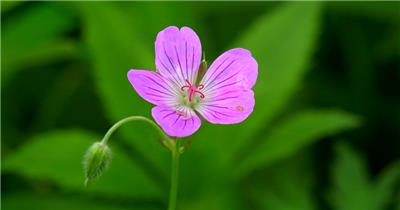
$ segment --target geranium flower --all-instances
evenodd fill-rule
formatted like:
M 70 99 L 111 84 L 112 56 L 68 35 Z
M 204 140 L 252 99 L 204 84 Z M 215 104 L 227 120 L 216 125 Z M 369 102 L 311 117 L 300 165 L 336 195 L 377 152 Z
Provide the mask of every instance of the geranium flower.
M 146 70 L 129 70 L 128 79 L 138 94 L 143 98 L 156 106 L 152 110 L 153 117 L 167 135 L 175 137 L 183 137 L 190 136 L 200 128 L 201 121 L 197 113 L 209 122 L 216 124 L 233 124 L 243 122 L 253 111 L 255 101 L 252 89 L 256 81 L 258 73 L 258 64 L 249 51 L 241 48 L 230 49 L 216 59 L 205 73 L 204 78 L 198 78 L 202 55 L 201 43 L 196 33 L 189 27 L 178 28 L 174 26 L 170 26 L 158 33 L 155 43 L 155 59 L 157 72 Z

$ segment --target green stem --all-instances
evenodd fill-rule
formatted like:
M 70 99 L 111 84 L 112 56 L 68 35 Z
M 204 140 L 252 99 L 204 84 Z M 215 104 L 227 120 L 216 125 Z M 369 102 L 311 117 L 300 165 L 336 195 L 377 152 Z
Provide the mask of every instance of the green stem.
M 110 128 L 105 135 L 102 140 L 101 143 L 106 144 L 108 141 L 110 137 L 119 127 L 128 122 L 135 121 L 143 121 L 150 124 L 152 126 L 157 130 L 160 135 L 166 142 L 170 142 L 172 141 L 161 129 L 158 125 L 151 120 L 145 117 L 141 116 L 129 116 L 131 117 L 127 117 L 119 121 Z
M 101 143 L 106 144 L 112 135 L 119 127 L 128 122 L 135 121 L 143 121 L 149 124 L 155 128 L 164 140 L 163 142 L 166 147 L 168 147 L 172 154 L 172 163 L 171 180 L 171 184 L 168 210 L 176 210 L 176 205 L 178 186 L 178 176 L 179 164 L 180 150 L 179 152 L 180 147 L 180 143 L 178 139 L 172 139 L 166 135 L 160 127 L 155 123 L 151 120 L 145 117 L 139 116 L 130 116 L 119 121 L 110 128 L 102 139 Z
M 178 188 L 178 183 L 179 163 L 179 159 L 180 155 L 179 148 L 180 148 L 179 141 L 177 138 L 175 141 L 175 145 L 174 150 L 170 151 L 172 152 L 172 158 L 171 177 L 171 184 L 170 193 L 168 210 L 176 210 L 176 204 Z

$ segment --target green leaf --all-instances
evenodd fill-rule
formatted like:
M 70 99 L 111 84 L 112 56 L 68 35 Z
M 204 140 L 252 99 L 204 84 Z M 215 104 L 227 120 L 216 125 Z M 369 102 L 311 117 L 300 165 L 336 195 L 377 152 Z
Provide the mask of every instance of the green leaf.
M 82 199 L 82 197 L 66 195 L 43 194 L 31 193 L 15 193 L 11 194 L 6 194 L 2 199 L 2 208 L 10 210 L 55 210 L 53 209 L 62 210 L 83 210 L 87 209 L 106 210 L 156 210 L 157 208 L 134 207 L 122 206 L 111 205 L 104 201 L 104 202 L 96 200 Z
M 64 58 L 72 55 L 76 51 L 72 41 L 65 41 L 63 34 L 71 29 L 74 25 L 73 16 L 62 8 L 52 3 L 40 3 L 40 5 L 34 5 L 30 7 L 24 12 L 14 17 L 6 18 L 2 20 L 2 34 L 1 38 L 2 46 L 2 80 L 8 81 L 17 71 L 33 63 L 39 63 L 48 62 L 55 59 Z
M 239 202 L 232 194 L 236 193 L 233 185 L 229 186 L 209 186 L 207 191 L 202 193 L 196 193 L 195 196 L 185 196 L 185 199 L 180 199 L 179 205 L 179 209 L 202 210 L 208 209 L 213 210 L 240 210 L 236 202 Z
M 315 184 L 310 164 L 310 155 L 298 154 L 284 161 L 275 164 L 248 180 L 252 184 L 248 184 L 249 189 L 245 189 L 243 196 L 245 196 L 256 205 L 254 209 L 275 210 L 312 210 L 316 208 L 313 198 L 313 188 Z M 293 174 L 296 174 L 296 179 L 293 178 Z
M 256 102 L 255 110 L 251 116 L 245 124 L 247 129 L 241 130 L 239 134 L 236 149 L 240 149 L 244 143 L 248 143 L 251 136 L 258 132 L 285 108 L 286 104 L 293 93 L 297 90 L 302 79 L 308 68 L 309 61 L 313 53 L 319 29 L 320 17 L 320 3 L 309 3 L 300 2 L 296 3 L 288 3 L 282 6 L 274 12 L 263 17 L 252 26 L 234 46 L 247 48 L 252 52 L 259 65 L 259 74 L 256 86 L 254 89 Z
M 286 120 L 275 126 L 270 130 L 268 135 L 260 141 L 260 143 L 237 164 L 236 172 L 239 177 L 245 176 L 254 170 L 267 166 L 273 162 L 289 156 L 293 154 L 308 145 L 327 136 L 335 134 L 358 126 L 359 124 L 359 119 L 353 115 L 341 111 L 329 110 L 320 111 L 304 111 Z
M 400 192 L 398 192 L 397 195 L 397 199 L 395 199 L 395 208 L 396 210 L 400 210 Z
M 0 2 L 1 4 L 1 13 L 2 15 L 7 12 L 14 9 L 14 8 L 18 6 L 22 3 L 24 2 L 22 1 L 2 1 Z
M 254 111 L 247 120 L 240 124 L 208 129 L 205 125 L 202 132 L 208 134 L 200 135 L 197 139 L 203 139 L 208 138 L 204 135 L 211 136 L 220 142 L 219 147 L 223 146 L 226 151 L 223 155 L 227 155 L 227 159 L 233 159 L 233 155 L 247 144 L 253 144 L 252 136 L 258 133 L 270 123 L 272 119 L 280 113 L 285 107 L 288 100 L 298 88 L 301 80 L 307 69 L 307 65 L 313 52 L 319 30 L 320 8 L 319 3 L 285 3 L 271 12 L 266 13 L 252 24 L 232 47 L 240 47 L 249 49 L 258 62 L 259 68 L 259 73 L 256 85 L 254 89 L 256 102 Z
M 361 2 L 329 2 L 327 6 L 328 12 L 335 16 L 344 15 L 349 17 L 354 16 L 361 18 L 366 18 L 364 17 L 380 19 L 390 23 L 391 22 L 397 24 L 400 19 L 399 10 L 400 8 L 398 2 L 380 2 L 369 2 L 365 4 Z
M 120 150 L 111 146 L 113 154 L 113 158 L 109 168 L 98 180 L 93 182 L 88 188 L 83 188 L 84 177 L 82 161 L 85 152 L 91 144 L 101 139 L 101 137 L 94 134 L 76 130 L 58 131 L 39 135 L 31 139 L 14 153 L 5 158 L 3 166 L 4 171 L 18 173 L 29 178 L 36 179 L 48 179 L 67 189 L 80 190 L 96 193 L 100 193 L 126 197 L 131 196 L 143 198 L 159 198 L 161 195 L 161 191 L 155 183 L 146 176 L 141 169 L 136 165 Z
M 395 192 L 396 187 L 400 180 L 400 162 L 395 162 L 384 170 L 378 177 L 375 183 L 372 182 L 368 173 L 368 169 L 363 157 L 358 154 L 345 143 L 342 142 L 336 146 L 337 157 L 333 165 L 332 175 L 333 181 L 333 187 L 330 193 L 331 197 L 330 197 L 332 205 L 338 210 L 366 209 L 371 210 L 377 210 L 386 209 L 391 200 L 394 196 L 398 196 L 398 192 Z
M 373 188 L 370 182 L 366 165 L 362 158 L 356 153 L 346 144 L 343 143 L 336 146 L 337 159 L 334 162 L 332 170 L 333 186 L 331 193 L 332 196 L 331 201 L 333 206 L 338 210 L 365 209 L 371 209 L 371 207 L 373 196 L 372 192 Z
M 398 184 L 400 184 L 400 162 L 398 161 L 397 161 L 386 168 L 378 177 L 375 184 L 374 197 L 373 195 L 375 202 L 374 209 L 385 209 L 386 205 L 390 202 L 397 185 L 397 189 L 398 193 L 396 194 L 400 193 L 399 189 Z M 394 201 L 400 202 L 400 198 L 397 194 L 397 200 Z

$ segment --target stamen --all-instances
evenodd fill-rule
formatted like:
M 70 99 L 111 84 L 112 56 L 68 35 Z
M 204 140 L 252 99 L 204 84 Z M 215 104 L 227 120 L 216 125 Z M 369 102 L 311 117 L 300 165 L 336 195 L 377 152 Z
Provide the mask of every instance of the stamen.
M 204 86 L 205 85 L 201 84 L 198 86 L 191 84 L 189 80 L 187 78 L 185 81 L 187 85 L 182 86 L 181 89 L 183 92 L 187 88 L 189 98 L 189 102 L 192 102 L 193 98 L 193 96 L 197 93 L 199 94 L 201 99 L 203 99 L 205 96 L 200 90 L 204 88 Z
M 196 89 L 195 93 L 199 93 L 200 94 L 200 98 L 204 98 L 205 97 L 203 93 L 197 90 Z
M 187 80 L 185 80 L 187 85 L 182 86 L 181 89 L 183 92 L 185 88 L 186 88 L 190 89 L 192 85 L 189 81 L 190 80 L 185 79 Z

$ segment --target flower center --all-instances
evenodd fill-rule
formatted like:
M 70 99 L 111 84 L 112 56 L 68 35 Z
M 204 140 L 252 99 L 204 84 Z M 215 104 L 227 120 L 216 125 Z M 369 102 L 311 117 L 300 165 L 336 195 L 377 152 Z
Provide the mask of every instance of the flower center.
M 193 100 L 193 96 L 194 98 L 195 94 L 197 94 L 199 95 L 202 100 L 205 96 L 200 90 L 202 90 L 204 87 L 204 85 L 200 84 L 201 85 L 197 86 L 193 84 L 191 84 L 189 80 L 186 80 L 186 85 L 182 86 L 181 89 L 183 91 L 187 90 L 187 91 L 189 102 L 190 104 Z

